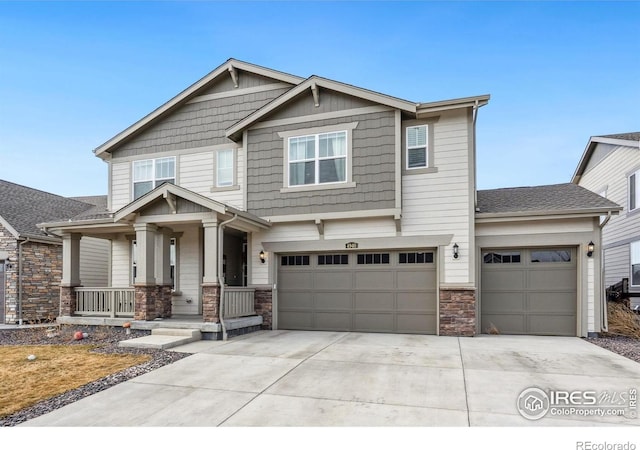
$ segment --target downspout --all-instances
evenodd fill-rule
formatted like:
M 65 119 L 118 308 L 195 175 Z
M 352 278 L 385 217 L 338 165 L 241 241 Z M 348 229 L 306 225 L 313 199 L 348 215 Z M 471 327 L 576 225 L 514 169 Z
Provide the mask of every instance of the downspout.
M 606 294 L 605 271 L 605 266 L 604 249 L 602 245 L 600 245 L 601 276 L 602 306 L 602 321 L 601 326 L 603 331 L 608 332 L 608 313 L 607 309 L 608 305 L 608 302 Z M 610 210 L 604 220 L 599 226 L 602 235 L 602 230 L 604 227 L 610 220 L 612 216 L 612 212 Z
M 227 334 L 226 325 L 224 321 L 224 293 L 225 281 L 223 271 L 223 257 L 224 235 L 224 227 L 238 218 L 238 214 L 234 214 L 234 216 L 230 219 L 221 223 L 218 228 L 218 279 L 220 283 L 220 293 L 219 314 L 219 318 L 222 329 L 223 340 L 227 341 Z
M 473 118 L 472 122 L 473 126 L 472 132 L 473 146 L 472 144 L 473 159 L 474 181 L 474 210 L 478 213 L 477 188 L 477 171 L 476 140 L 476 125 L 479 107 L 479 102 L 480 101 L 476 100 L 473 109 Z
M 18 247 L 18 323 L 20 326 L 23 324 L 22 313 L 22 280 L 23 276 L 22 271 L 23 264 L 22 251 L 22 246 L 26 243 L 30 241 L 30 237 L 26 237 L 25 240 L 19 242 Z

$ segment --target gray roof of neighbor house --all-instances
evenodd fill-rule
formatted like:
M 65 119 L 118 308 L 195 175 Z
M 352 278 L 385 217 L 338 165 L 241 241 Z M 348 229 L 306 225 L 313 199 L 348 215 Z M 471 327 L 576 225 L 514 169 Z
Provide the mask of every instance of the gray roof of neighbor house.
M 74 220 L 83 220 L 107 218 L 113 216 L 108 210 L 108 195 L 102 195 L 100 196 L 69 197 L 72 199 L 93 205 L 91 208 L 71 218 Z
M 94 209 L 103 201 L 100 197 L 90 197 L 91 201 L 86 196 L 84 201 L 64 197 L 24 186 L 0 179 L 0 223 L 9 226 L 9 230 L 16 238 L 21 237 L 45 238 L 50 237 L 36 226 L 40 223 L 57 220 L 65 220 Z M 104 200 L 106 207 L 106 196 L 102 196 Z
M 625 140 L 637 141 L 640 141 L 640 132 L 630 132 L 628 133 L 613 134 L 607 135 L 602 135 L 597 137 Z
M 618 211 L 622 209 L 619 205 L 578 185 L 570 183 L 540 186 L 507 188 L 478 191 L 478 208 L 477 213 L 480 217 L 485 216 L 519 216 L 547 214 L 595 213 L 599 212 Z

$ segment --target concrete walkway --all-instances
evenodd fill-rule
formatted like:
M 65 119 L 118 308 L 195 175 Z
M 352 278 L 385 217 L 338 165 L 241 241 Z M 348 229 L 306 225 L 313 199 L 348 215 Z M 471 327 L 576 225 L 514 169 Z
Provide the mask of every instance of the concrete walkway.
M 549 414 L 540 420 L 533 421 L 523 418 L 515 407 L 518 397 L 525 388 L 607 391 L 611 393 L 640 387 L 640 364 L 576 338 L 517 336 L 482 336 L 470 338 L 331 332 L 266 331 L 239 337 L 226 342 L 200 341 L 172 349 L 195 354 L 184 359 L 27 422 L 21 426 L 506 426 L 545 426 L 640 425 L 638 418 L 608 416 L 599 418 L 578 416 L 553 417 Z

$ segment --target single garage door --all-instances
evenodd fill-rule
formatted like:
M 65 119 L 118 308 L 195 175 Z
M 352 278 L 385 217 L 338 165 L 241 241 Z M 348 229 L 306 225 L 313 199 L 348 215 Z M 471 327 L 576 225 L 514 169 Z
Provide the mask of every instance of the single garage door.
M 522 334 L 576 336 L 577 286 L 576 248 L 536 248 L 530 249 L 482 250 L 481 285 L 481 332 L 486 333 L 494 326 L 500 334 Z
M 277 321 L 279 329 L 408 333 L 436 334 L 436 272 L 434 251 L 416 250 L 412 251 L 387 251 L 321 254 L 316 253 L 279 255 L 277 310 L 278 314 Z

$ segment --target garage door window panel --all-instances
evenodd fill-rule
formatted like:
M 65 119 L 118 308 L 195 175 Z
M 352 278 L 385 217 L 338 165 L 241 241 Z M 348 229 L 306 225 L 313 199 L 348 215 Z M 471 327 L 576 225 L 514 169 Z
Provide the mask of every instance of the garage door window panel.
M 484 252 L 483 255 L 483 262 L 486 264 L 516 264 L 521 263 L 521 252 Z
M 368 253 L 366 254 L 357 254 L 357 264 L 361 265 L 364 264 L 390 264 L 390 253 Z
M 349 254 L 337 254 L 335 255 L 318 255 L 318 265 L 349 265 Z
M 399 253 L 399 264 L 428 264 L 433 263 L 434 259 L 434 254 L 431 252 L 406 252 L 402 253 Z
M 310 255 L 290 255 L 288 256 L 281 256 L 281 266 L 309 266 L 310 262 Z
M 571 249 L 553 249 L 551 250 L 535 250 L 531 251 L 531 263 L 566 263 L 571 262 Z

